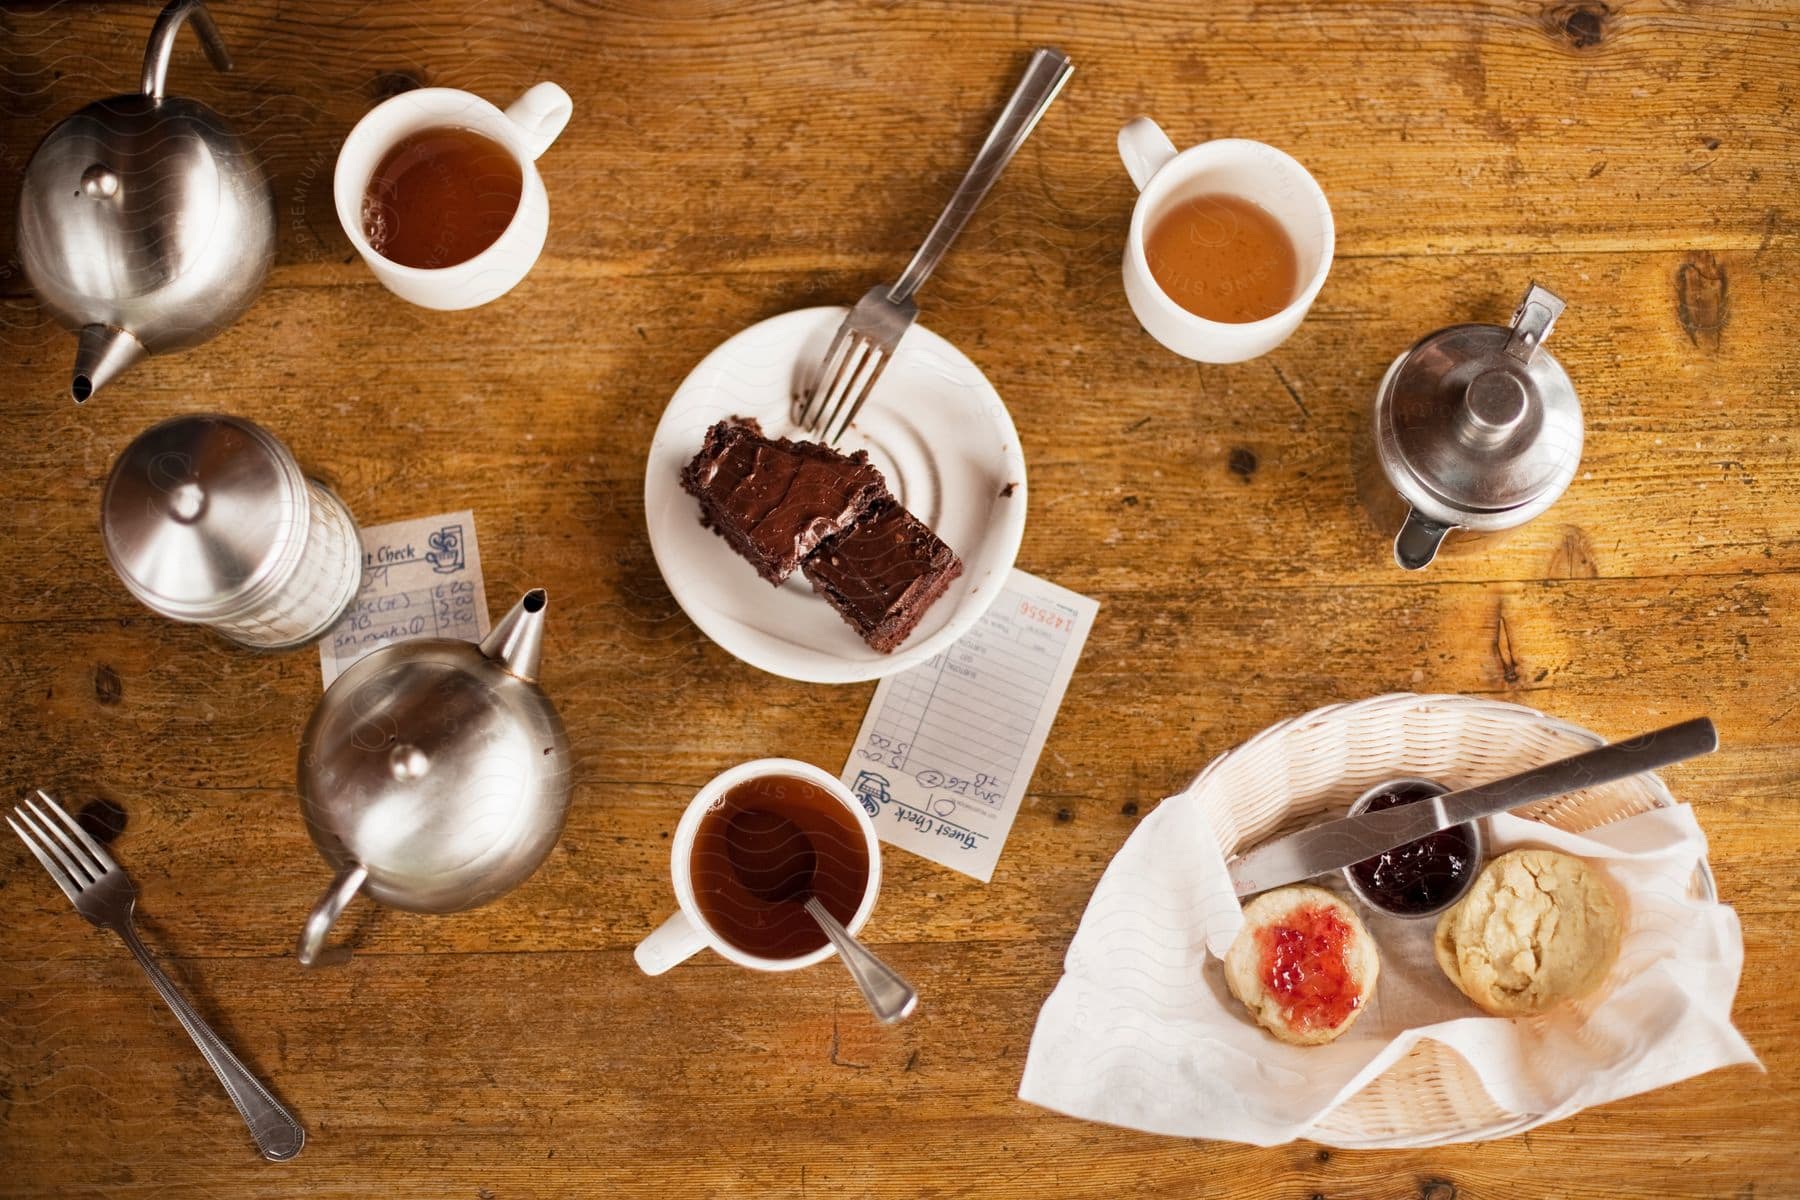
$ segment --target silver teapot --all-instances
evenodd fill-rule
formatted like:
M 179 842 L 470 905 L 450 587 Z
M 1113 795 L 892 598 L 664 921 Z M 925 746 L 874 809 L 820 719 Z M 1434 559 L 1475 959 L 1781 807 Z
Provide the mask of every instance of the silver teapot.
M 337 874 L 307 921 L 296 948 L 300 963 L 310 966 L 348 959 L 348 949 L 325 947 L 330 928 L 359 890 L 385 905 L 416 912 L 445 913 L 474 908 L 495 899 L 531 875 L 551 851 L 564 825 L 571 787 L 569 746 L 559 715 L 535 681 L 541 650 L 546 593 L 532 589 L 479 645 L 452 639 L 416 639 L 389 645 L 356 662 L 327 689 L 304 732 L 299 746 L 298 783 L 303 817 L 315 845 Z
M 1533 281 L 1508 325 L 1460 324 L 1429 333 L 1394 361 L 1382 379 L 1373 407 L 1374 454 L 1389 491 L 1370 504 L 1378 519 L 1392 523 L 1389 499 L 1396 496 L 1403 511 L 1393 545 L 1397 564 L 1411 571 L 1431 564 L 1447 537 L 1491 534 L 1521 525 L 1546 511 L 1564 492 L 1577 470 L 1584 442 L 1581 406 L 1567 371 L 1542 345 L 1566 304 L 1548 289 Z
M 196 100 L 164 95 L 165 76 L 178 30 L 190 17 L 209 58 L 221 72 L 233 66 L 215 24 L 200 0 L 176 0 L 163 9 L 151 31 L 139 92 L 92 102 L 60 123 L 40 143 L 25 169 L 18 210 L 18 249 L 29 283 L 54 318 L 80 335 L 70 393 L 79 404 L 145 356 L 188 348 L 210 339 L 242 314 L 259 292 L 274 255 L 277 207 L 271 185 L 258 162 L 221 116 Z

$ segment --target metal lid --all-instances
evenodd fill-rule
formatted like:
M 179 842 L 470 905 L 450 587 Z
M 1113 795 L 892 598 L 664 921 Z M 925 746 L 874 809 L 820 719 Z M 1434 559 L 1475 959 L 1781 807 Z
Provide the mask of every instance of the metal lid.
M 1509 326 L 1466 324 L 1439 330 L 1421 340 L 1390 369 L 1376 404 L 1377 441 L 1386 473 L 1405 498 L 1443 520 L 1460 523 L 1467 516 L 1516 512 L 1521 522 L 1548 507 L 1567 486 L 1579 462 L 1583 439 L 1581 407 L 1565 369 L 1541 346 L 1565 303 L 1533 282 Z
M 218 118 L 198 102 L 124 94 L 92 103 L 64 120 L 43 139 L 27 167 L 20 200 L 20 242 L 34 287 L 54 298 L 71 293 L 102 299 L 123 310 L 130 301 L 204 269 L 217 270 L 227 265 L 209 263 L 221 225 L 220 210 L 232 197 L 222 173 L 237 163 Z M 115 319 L 123 313 L 102 313 L 84 319 Z
M 167 420 L 145 431 L 125 449 L 113 466 L 102 497 L 101 528 L 108 559 L 127 587 L 145 604 L 169 616 L 189 621 L 220 621 L 255 606 L 284 583 L 304 549 L 310 501 L 302 469 L 278 439 L 248 420 L 218 415 L 190 415 Z

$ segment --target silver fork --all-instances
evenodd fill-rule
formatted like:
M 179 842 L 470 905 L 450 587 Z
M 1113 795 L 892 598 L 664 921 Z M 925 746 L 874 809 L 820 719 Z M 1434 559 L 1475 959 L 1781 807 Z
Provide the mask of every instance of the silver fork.
M 300 1124 L 271 1095 L 185 1001 L 142 944 L 133 925 L 136 888 L 110 855 L 42 789 L 37 792 L 48 812 L 27 798 L 28 812 L 17 806 L 6 820 L 83 916 L 94 925 L 113 930 L 120 936 L 218 1076 L 239 1111 L 264 1158 L 274 1161 L 290 1160 L 300 1151 L 306 1138 Z
M 925 282 L 1074 69 L 1065 55 L 1055 48 L 1037 48 L 1024 75 L 952 197 L 897 283 L 872 287 L 850 311 L 802 393 L 797 424 L 834 447 L 860 411 L 918 312 L 912 295 Z

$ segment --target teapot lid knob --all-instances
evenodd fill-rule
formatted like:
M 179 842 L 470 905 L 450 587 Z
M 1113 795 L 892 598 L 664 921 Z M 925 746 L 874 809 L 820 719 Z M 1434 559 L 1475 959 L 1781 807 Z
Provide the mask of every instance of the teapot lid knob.
M 1499 445 L 1518 427 L 1528 411 L 1529 401 L 1525 385 L 1516 375 L 1501 369 L 1489 369 L 1475 376 L 1465 390 L 1458 413 L 1466 440 L 1475 445 Z
M 393 747 L 389 755 L 389 772 L 395 781 L 402 783 L 415 781 L 425 776 L 431 765 L 428 755 L 418 746 L 403 742 Z
M 80 185 L 83 194 L 92 199 L 107 199 L 116 196 L 120 187 L 118 174 L 104 163 L 94 163 L 84 170 L 80 178 Z

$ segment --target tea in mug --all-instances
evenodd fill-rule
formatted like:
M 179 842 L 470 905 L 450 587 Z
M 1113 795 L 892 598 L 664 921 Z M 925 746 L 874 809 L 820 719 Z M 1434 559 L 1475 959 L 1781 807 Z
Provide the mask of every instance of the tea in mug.
M 691 880 L 699 910 L 709 926 L 740 951 L 763 958 L 780 959 L 799 957 L 822 947 L 827 938 L 803 905 L 815 895 L 831 914 L 847 925 L 861 905 L 871 875 L 868 847 L 861 827 L 843 802 L 823 787 L 795 776 L 774 774 L 746 780 L 725 791 L 701 817 L 691 855 Z
M 1279 313 L 1295 299 L 1299 284 L 1298 256 L 1291 239 L 1276 218 L 1251 200 L 1228 194 L 1205 194 L 1188 199 L 1170 209 L 1156 223 L 1146 238 L 1145 252 L 1151 274 L 1170 299 L 1197 316 L 1217 322 L 1238 323 L 1261 320 Z
M 372 247 L 387 259 L 404 266 L 426 269 L 450 267 L 469 260 L 493 244 L 510 224 L 520 202 L 523 178 L 520 164 L 505 146 L 471 129 L 447 126 L 421 130 L 398 141 L 380 161 L 370 179 L 362 204 L 363 230 Z

